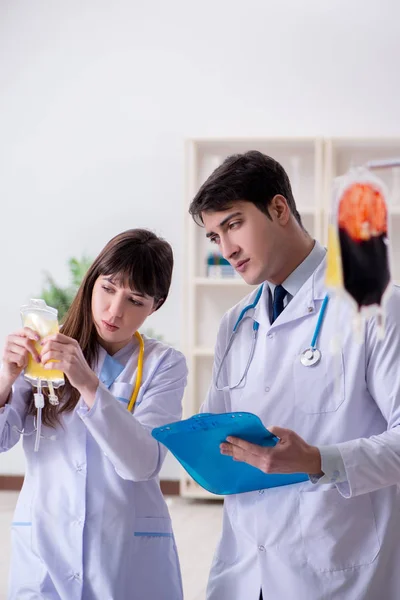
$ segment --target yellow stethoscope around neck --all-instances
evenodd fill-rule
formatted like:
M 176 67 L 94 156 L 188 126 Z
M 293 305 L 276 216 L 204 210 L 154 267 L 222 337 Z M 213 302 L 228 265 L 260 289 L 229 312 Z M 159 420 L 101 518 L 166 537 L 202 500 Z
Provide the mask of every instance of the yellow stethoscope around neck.
M 141 385 L 143 372 L 144 354 L 144 342 L 142 336 L 137 330 L 134 335 L 139 342 L 139 352 L 136 377 L 134 389 L 127 408 L 130 412 L 134 412 L 133 411 Z

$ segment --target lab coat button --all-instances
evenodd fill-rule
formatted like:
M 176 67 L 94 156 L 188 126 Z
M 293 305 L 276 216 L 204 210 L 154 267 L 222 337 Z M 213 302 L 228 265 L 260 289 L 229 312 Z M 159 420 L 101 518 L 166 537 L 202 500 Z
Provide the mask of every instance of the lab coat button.
M 74 579 L 80 581 L 81 579 L 81 574 L 79 573 L 74 573 Z
M 268 387 L 265 387 L 265 392 L 269 392 L 270 391 L 270 387 L 266 386 Z
M 273 333 L 269 333 L 267 337 L 270 339 L 271 339 L 275 336 L 274 335 Z
M 313 307 L 311 306 L 308 307 L 308 312 L 311 313 L 313 312 Z
M 258 491 L 259 495 L 263 495 L 264 494 L 264 490 L 263 489 Z
M 79 464 L 76 466 L 76 470 L 79 472 L 83 471 L 84 467 L 84 465 L 83 464 Z
M 265 547 L 263 545 L 259 545 L 258 548 L 260 552 L 264 552 L 265 551 Z

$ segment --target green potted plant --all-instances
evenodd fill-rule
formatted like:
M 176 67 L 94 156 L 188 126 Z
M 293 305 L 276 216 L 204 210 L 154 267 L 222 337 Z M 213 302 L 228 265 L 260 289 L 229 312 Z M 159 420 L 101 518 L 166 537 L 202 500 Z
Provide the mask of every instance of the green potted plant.
M 80 260 L 74 257 L 69 259 L 68 264 L 70 275 L 70 284 L 66 287 L 62 287 L 57 284 L 52 276 L 48 273 L 45 274 L 45 283 L 40 297 L 44 299 L 47 305 L 54 307 L 58 310 L 58 318 L 61 323 L 68 310 L 84 277 L 93 260 L 84 255 Z

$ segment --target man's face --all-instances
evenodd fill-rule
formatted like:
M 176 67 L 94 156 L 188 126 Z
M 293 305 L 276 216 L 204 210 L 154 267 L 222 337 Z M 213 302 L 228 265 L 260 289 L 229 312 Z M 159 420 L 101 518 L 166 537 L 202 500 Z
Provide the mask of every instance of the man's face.
M 218 245 L 222 254 L 240 274 L 247 284 L 257 285 L 266 280 L 273 282 L 277 281 L 282 270 L 287 252 L 287 239 L 284 235 L 284 229 L 279 218 L 279 211 L 274 211 L 274 200 L 270 208 L 271 219 L 257 208 L 252 202 L 242 201 L 235 201 L 230 208 L 222 211 L 212 212 L 203 212 L 201 216 L 209 239 Z

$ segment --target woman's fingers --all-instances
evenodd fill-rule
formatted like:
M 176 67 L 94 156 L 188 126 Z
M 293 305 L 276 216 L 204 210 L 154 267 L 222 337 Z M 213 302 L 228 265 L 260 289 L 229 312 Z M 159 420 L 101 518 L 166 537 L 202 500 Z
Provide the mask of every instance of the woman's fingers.
M 21 330 L 21 334 L 36 342 L 40 340 L 40 338 L 39 334 L 35 331 L 28 327 L 26 327 Z
M 50 350 L 41 354 L 41 361 L 43 365 L 56 361 L 61 361 L 65 356 L 62 352 L 54 350 Z
M 33 340 L 23 336 L 14 335 L 7 338 L 6 350 L 11 350 L 16 353 L 29 352 L 33 357 L 36 362 L 40 362 L 40 357 L 38 352 L 35 347 L 35 343 Z
M 27 365 L 28 361 L 28 357 L 27 353 L 22 354 L 18 352 L 19 353 L 17 353 L 10 350 L 4 353 L 3 357 L 4 361 L 17 366 L 17 367 L 22 369 Z

